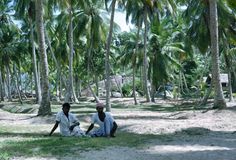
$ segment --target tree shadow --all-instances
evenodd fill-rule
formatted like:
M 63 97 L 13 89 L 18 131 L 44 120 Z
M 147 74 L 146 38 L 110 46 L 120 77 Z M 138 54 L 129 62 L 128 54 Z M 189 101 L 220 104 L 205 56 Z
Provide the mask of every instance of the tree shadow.
M 205 110 L 207 109 L 211 110 L 212 109 L 208 107 L 210 106 L 200 106 L 196 107 L 196 105 L 192 104 L 160 104 L 162 105 L 158 104 L 153 104 L 151 105 L 146 105 L 146 106 L 142 108 L 142 110 L 151 111 L 165 112 L 169 112 L 186 111 L 190 111 Z
M 117 137 L 113 139 L 95 138 L 90 138 L 62 137 L 57 134 L 51 137 L 47 137 L 43 136 L 43 133 L 22 133 L 0 132 L 0 137 L 20 137 L 31 138 L 18 141 L 11 140 L 11 141 L 2 143 L 0 148 L 2 153 L 7 153 L 11 156 L 18 156 L 31 157 L 35 156 L 46 157 L 50 156 L 57 157 L 69 155 L 73 155 L 73 157 L 79 157 L 81 152 L 85 152 L 89 150 L 97 150 L 111 146 L 122 147 L 133 147 L 137 153 L 144 154 L 148 157 L 158 157 L 162 160 L 167 159 L 177 160 L 200 159 L 229 160 L 235 160 L 236 156 L 236 132 L 220 131 L 213 131 L 205 128 L 197 127 L 193 127 L 181 130 L 174 133 L 162 134 L 152 135 L 154 134 L 139 134 L 127 132 L 123 132 L 124 129 L 131 126 L 120 126 L 118 132 Z M 156 149 L 152 149 L 156 147 Z
M 205 128 L 197 127 L 192 127 L 170 134 L 163 134 L 162 136 L 169 137 L 167 141 L 160 139 L 156 139 L 156 143 L 150 142 L 148 148 L 159 148 L 156 154 L 161 154 L 163 157 L 163 159 L 168 157 L 170 159 L 177 160 L 184 159 L 182 160 L 195 159 L 203 159 L 226 160 L 236 160 L 236 141 L 235 132 L 223 131 L 213 131 Z

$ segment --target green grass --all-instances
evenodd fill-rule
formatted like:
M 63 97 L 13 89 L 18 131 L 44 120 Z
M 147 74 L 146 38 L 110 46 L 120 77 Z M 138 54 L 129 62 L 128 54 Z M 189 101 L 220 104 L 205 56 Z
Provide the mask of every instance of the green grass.
M 10 157 L 7 153 L 3 152 L 1 152 L 0 155 L 0 160 L 9 160 L 10 158 Z
M 20 138 L 18 134 L 14 135 L 9 135 L 12 137 L 1 142 L 0 147 L 1 153 L 2 159 L 7 159 L 14 156 L 20 156 L 29 157 L 36 156 L 45 157 L 56 156 L 60 157 L 61 156 L 65 156 L 68 154 L 73 154 L 73 156 L 79 156 L 80 151 L 87 151 L 92 149 L 95 150 L 99 150 L 99 149 L 111 146 L 116 146 L 137 147 L 141 147 L 145 142 L 158 137 L 155 135 L 138 135 L 138 134 L 119 132 L 116 138 L 91 138 L 85 137 L 81 138 L 73 137 L 62 137 L 57 135 L 50 137 L 45 137 L 39 134 L 20 134 L 20 136 L 25 138 Z M 1 131 L 0 135 L 4 135 L 5 134 Z M 17 138 L 12 138 L 17 135 Z M 9 133 L 5 133 L 6 135 Z

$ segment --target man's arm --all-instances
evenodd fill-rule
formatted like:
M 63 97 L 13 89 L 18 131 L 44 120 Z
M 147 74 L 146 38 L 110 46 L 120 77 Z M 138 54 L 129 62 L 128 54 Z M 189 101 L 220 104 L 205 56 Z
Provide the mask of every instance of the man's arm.
M 87 135 L 93 128 L 94 126 L 93 122 L 89 127 L 87 131 L 86 132 Z
M 56 121 L 56 122 L 49 135 L 50 137 L 53 133 L 57 128 L 59 124 L 59 121 Z
M 71 125 L 69 129 L 72 131 L 73 130 L 75 126 L 79 126 L 80 124 L 80 122 L 76 121 L 78 122 L 76 122 L 72 125 Z

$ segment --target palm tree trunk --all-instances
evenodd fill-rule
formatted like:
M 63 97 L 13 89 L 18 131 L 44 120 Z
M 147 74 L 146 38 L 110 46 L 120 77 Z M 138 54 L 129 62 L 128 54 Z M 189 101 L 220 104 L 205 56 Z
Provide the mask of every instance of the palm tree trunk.
M 181 75 L 183 76 L 183 81 L 185 89 L 187 92 L 188 94 L 189 92 L 189 91 L 186 79 L 184 74 L 183 71 Z
M 93 43 L 94 45 L 93 38 L 92 39 L 91 37 L 90 42 L 88 50 L 87 54 L 88 52 L 87 63 L 87 71 L 88 77 L 94 77 L 90 74 L 92 74 L 91 71 L 90 67 L 91 68 L 90 64 L 91 60 L 91 55 L 93 47 L 94 49 Z M 96 102 L 96 103 L 100 103 L 100 101 L 96 94 L 92 88 L 90 84 L 90 82 L 88 79 L 88 87 L 94 98 Z M 96 74 L 95 76 L 96 80 L 96 84 L 97 90 L 98 92 L 98 88 Z M 93 33 L 90 34 L 93 35 Z
M 144 34 L 144 57 L 143 64 L 144 74 L 143 72 L 144 78 L 144 89 L 146 97 L 146 101 L 149 102 L 150 102 L 150 93 L 148 85 L 148 68 L 147 53 L 147 26 L 148 28 L 147 23 L 147 7 L 145 7 L 144 14 L 145 17 L 144 18 L 145 29 Z
M 96 90 L 96 94 L 99 98 L 99 82 L 98 84 L 99 80 L 99 78 L 96 74 L 94 78 L 95 80 Z
M 30 76 L 31 83 L 29 83 L 30 87 L 30 93 L 33 98 L 33 83 L 32 72 Z M 27 88 L 27 87 L 26 86 L 26 88 Z
M 41 0 L 36 0 L 36 19 L 37 29 L 39 44 L 40 61 L 41 65 L 41 75 L 40 73 L 41 78 L 42 96 L 42 100 L 39 108 L 38 115 L 46 115 L 51 114 L 50 99 L 49 87 L 48 70 L 48 64 L 46 51 L 45 42 L 44 28 L 43 19 L 43 1 Z
M 225 62 L 228 73 L 228 91 L 229 99 L 230 103 L 232 101 L 234 101 L 232 90 L 231 75 L 231 69 L 232 63 L 231 63 L 229 58 L 225 52 L 224 54 Z M 228 45 L 227 47 L 227 51 L 229 49 Z
M 105 63 L 106 79 L 106 111 L 111 111 L 110 96 L 110 66 L 109 62 L 110 52 L 110 48 L 112 37 L 113 30 L 114 18 L 115 10 L 116 0 L 113 0 L 112 3 L 112 10 L 111 14 L 110 25 L 109 32 L 106 45 L 106 54 Z
M 3 101 L 4 101 L 4 90 L 2 89 L 4 89 L 3 85 L 4 85 L 2 78 L 2 73 L 0 69 L 0 93 L 1 97 L 0 98 L 0 102 Z
M 231 79 L 233 83 L 232 82 L 232 86 L 233 90 L 232 90 L 234 93 L 236 86 L 236 73 L 233 69 L 231 72 Z
M 77 98 L 74 90 L 73 77 L 73 57 L 74 53 L 73 44 L 74 46 L 73 41 L 73 30 L 72 13 L 72 6 L 70 2 L 69 17 L 69 46 L 70 50 L 69 59 L 69 75 L 67 87 L 67 95 L 65 101 L 66 102 L 68 102 L 72 100 L 73 97 L 73 100 L 77 103 L 78 103 L 78 99 Z
M 118 83 L 117 78 L 116 80 L 116 76 L 114 76 L 114 79 L 117 87 L 121 95 L 121 98 L 123 98 L 122 87 L 121 88 L 121 83 Z
M 13 68 L 14 67 L 15 82 L 15 85 L 19 100 L 19 101 L 22 105 L 23 101 L 22 103 L 22 98 L 19 85 L 18 72 L 17 74 L 16 64 L 14 64 Z
M 62 92 L 64 81 L 63 80 L 63 76 L 61 76 L 60 79 L 59 92 L 59 98 L 62 99 Z
M 210 94 L 211 94 L 213 86 L 211 81 L 210 87 L 206 89 L 206 92 L 201 102 L 200 101 L 200 105 L 205 105 L 206 104 L 208 99 L 209 99 Z
M 11 80 L 10 76 L 11 78 L 10 73 L 10 69 L 9 62 L 6 66 L 7 81 L 7 85 L 8 97 L 8 101 L 12 101 L 11 88 Z
M 210 10 L 210 28 L 211 44 L 212 62 L 212 74 L 214 90 L 214 104 L 213 108 L 224 108 L 226 107 L 226 103 L 223 94 L 223 92 L 220 80 L 220 76 L 219 61 L 219 54 L 218 35 L 218 25 L 217 6 L 217 1 L 215 0 L 209 0 Z
M 40 104 L 42 100 L 41 91 L 39 80 L 38 74 L 37 63 L 35 50 L 34 37 L 34 33 L 32 20 L 30 18 L 30 38 L 32 50 L 32 60 L 33 66 L 34 80 L 35 84 L 36 98 L 37 103 Z
M 139 42 L 139 37 L 140 33 L 141 25 L 142 24 L 140 18 L 138 20 L 138 28 L 136 38 L 137 38 L 135 46 L 134 56 L 133 63 L 133 90 L 134 102 L 136 106 L 138 104 L 136 94 L 135 77 L 137 75 L 135 74 L 136 72 L 136 59 L 138 50 L 139 46 L 138 48 Z
M 22 85 L 22 81 L 21 74 L 22 76 L 20 67 L 18 67 L 18 72 L 17 70 L 18 74 L 18 82 L 20 94 L 22 98 L 22 99 L 26 99 L 26 96 L 23 90 Z
M 60 82 L 61 70 L 60 65 L 59 65 L 54 53 L 53 49 L 52 48 L 51 43 L 46 30 L 45 29 L 45 34 L 46 40 L 48 44 L 51 54 L 57 69 L 56 85 L 56 101 L 58 102 L 60 101 L 59 92 L 59 86 Z
M 229 69 L 228 74 L 228 90 L 229 94 L 228 92 L 229 96 L 229 100 L 230 102 L 234 102 L 234 100 L 232 90 L 231 76 L 231 72 Z
M 154 86 L 152 82 L 151 85 L 152 83 L 151 88 L 151 102 L 154 102 L 155 104 L 155 98 L 156 88 L 155 84 Z
M 98 98 L 90 85 L 89 83 L 88 86 L 88 87 L 92 94 L 95 99 L 96 103 L 100 103 L 100 102 L 99 98 Z
M 3 77 L 3 87 L 4 97 L 7 97 L 8 98 L 7 85 L 7 77 L 5 77 L 5 80 Z

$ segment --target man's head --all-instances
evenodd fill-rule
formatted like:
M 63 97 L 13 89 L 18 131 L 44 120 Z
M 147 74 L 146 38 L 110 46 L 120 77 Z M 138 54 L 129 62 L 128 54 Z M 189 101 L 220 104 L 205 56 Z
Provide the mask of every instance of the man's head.
M 102 103 L 98 103 L 97 102 L 96 107 L 97 112 L 101 112 L 99 113 L 103 112 L 104 106 L 104 104 Z
M 65 103 L 62 105 L 62 109 L 64 113 L 64 114 L 68 114 L 70 109 L 70 104 L 69 103 Z

